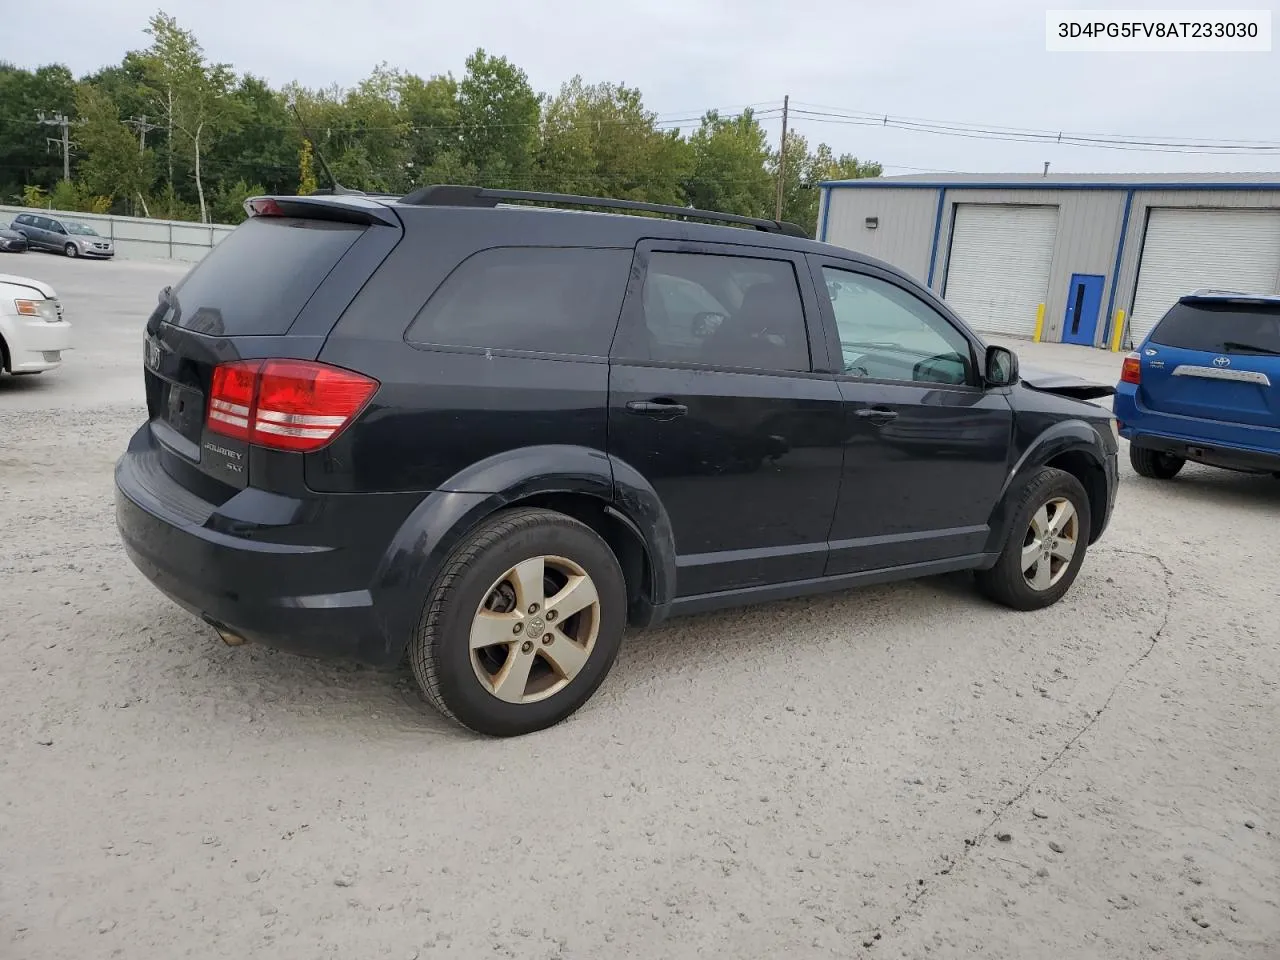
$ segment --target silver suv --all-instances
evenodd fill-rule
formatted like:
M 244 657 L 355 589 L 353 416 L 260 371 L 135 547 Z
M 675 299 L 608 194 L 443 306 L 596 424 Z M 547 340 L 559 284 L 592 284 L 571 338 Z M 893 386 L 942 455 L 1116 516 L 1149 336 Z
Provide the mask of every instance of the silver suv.
M 19 214 L 13 220 L 10 228 L 25 235 L 30 248 L 60 252 L 69 257 L 110 258 L 114 256 L 114 246 L 111 240 L 103 237 L 90 227 L 78 221 L 35 214 Z

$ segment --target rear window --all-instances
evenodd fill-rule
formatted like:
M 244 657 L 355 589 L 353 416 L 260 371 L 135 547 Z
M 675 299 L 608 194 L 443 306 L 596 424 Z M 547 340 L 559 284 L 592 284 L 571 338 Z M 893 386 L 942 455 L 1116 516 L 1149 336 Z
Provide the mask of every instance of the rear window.
M 172 297 L 177 308 L 169 321 L 181 327 L 214 336 L 275 335 L 285 334 L 316 289 L 364 230 L 363 226 L 317 220 L 273 217 L 249 219 L 216 245 L 174 290 Z
M 506 247 L 479 251 L 459 265 L 428 300 L 405 335 L 410 342 L 446 346 L 477 347 L 606 357 L 616 328 L 632 259 L 631 248 L 528 248 Z
M 1177 303 L 1159 323 L 1149 338 L 1152 342 L 1165 346 L 1221 354 L 1280 354 L 1280 307 L 1266 306 L 1246 306 L 1239 304 Z

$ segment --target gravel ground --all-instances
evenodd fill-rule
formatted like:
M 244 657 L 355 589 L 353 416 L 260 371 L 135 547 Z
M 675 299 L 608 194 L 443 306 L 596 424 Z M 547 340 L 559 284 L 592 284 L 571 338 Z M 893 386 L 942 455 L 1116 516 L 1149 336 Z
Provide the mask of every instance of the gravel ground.
M 0 261 L 0 269 L 49 279 L 64 298 L 79 344 L 62 371 L 30 380 L 0 379 L 0 637 L 0 956 L 16 960 L 209 957 L 737 957 L 1220 958 L 1274 960 L 1280 953 L 1280 707 L 1278 482 L 1190 468 L 1172 484 L 1141 480 L 1126 469 L 1114 524 L 1065 601 L 1049 611 L 1016 615 L 975 598 L 962 575 L 681 620 L 631 639 L 594 701 L 561 727 L 514 741 L 480 741 L 445 723 L 419 701 L 410 677 L 221 644 L 210 630 L 163 599 L 130 566 L 115 537 L 111 465 L 142 416 L 140 328 L 158 290 L 183 268 L 138 262 L 92 263 L 32 254 Z M 1028 362 L 1114 377 L 1118 357 L 1084 349 L 1018 344 Z

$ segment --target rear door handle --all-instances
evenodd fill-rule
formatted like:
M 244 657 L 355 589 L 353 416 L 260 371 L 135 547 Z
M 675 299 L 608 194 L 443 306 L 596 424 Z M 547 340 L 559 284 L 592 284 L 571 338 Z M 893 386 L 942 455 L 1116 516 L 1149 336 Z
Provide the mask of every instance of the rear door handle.
M 670 399 L 658 398 L 653 400 L 643 401 L 631 401 L 626 404 L 628 412 L 637 415 L 659 420 L 671 420 L 685 415 L 688 411 L 687 406 Z
M 898 413 L 891 409 L 884 407 L 866 407 L 858 410 L 856 415 L 860 418 L 865 419 L 877 424 L 885 424 L 897 419 Z

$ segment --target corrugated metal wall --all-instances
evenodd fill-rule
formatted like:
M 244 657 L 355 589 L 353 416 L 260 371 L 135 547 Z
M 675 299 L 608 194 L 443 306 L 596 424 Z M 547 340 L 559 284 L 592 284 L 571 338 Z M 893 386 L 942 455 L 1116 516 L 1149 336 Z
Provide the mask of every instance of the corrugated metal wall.
M 1141 190 L 1134 193 L 1130 218 L 1120 270 L 1115 308 L 1124 310 L 1127 316 L 1131 313 L 1136 287 L 1149 210 L 1153 208 L 1188 208 L 1227 209 L 1243 208 L 1280 209 L 1280 193 L 1273 190 L 1194 191 L 1178 190 L 1169 191 Z M 1280 291 L 1280 278 L 1277 278 L 1277 291 Z
M 903 270 L 923 284 L 926 280 L 936 214 L 937 190 L 914 188 L 832 189 L 824 223 L 819 225 L 819 237 L 826 226 L 825 241 L 887 262 Z M 869 230 L 865 222 L 868 217 L 878 217 L 878 227 Z
M 1241 208 L 1280 209 L 1280 192 L 1273 189 L 1135 190 L 1118 277 L 1113 276 L 1128 188 L 1099 184 L 1099 189 L 1057 189 L 1053 188 L 983 189 L 960 184 L 946 186 L 934 264 L 929 264 L 939 197 L 939 187 L 848 187 L 832 189 L 824 223 L 827 241 L 885 260 L 925 283 L 932 267 L 932 290 L 943 292 L 956 206 L 961 203 L 1056 205 L 1059 209 L 1058 231 L 1047 295 L 1043 338 L 1060 341 L 1072 274 L 1094 274 L 1106 277 L 1095 342 L 1102 347 L 1116 309 L 1131 313 L 1149 209 L 1157 207 L 1222 209 Z M 880 220 L 877 230 L 867 229 L 864 220 L 872 215 Z
M 934 276 L 934 289 L 940 293 L 944 291 L 955 205 L 965 203 L 1053 205 L 1059 208 L 1058 229 L 1047 292 L 1043 340 L 1060 340 L 1072 273 L 1095 274 L 1108 278 L 1103 290 L 1101 309 L 1104 313 L 1110 294 L 1110 281 L 1124 208 L 1124 192 L 1112 190 L 990 190 L 954 189 L 947 192 Z M 1105 317 L 1099 316 L 1097 337 L 1102 338 L 1106 326 Z

